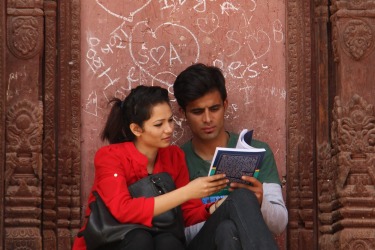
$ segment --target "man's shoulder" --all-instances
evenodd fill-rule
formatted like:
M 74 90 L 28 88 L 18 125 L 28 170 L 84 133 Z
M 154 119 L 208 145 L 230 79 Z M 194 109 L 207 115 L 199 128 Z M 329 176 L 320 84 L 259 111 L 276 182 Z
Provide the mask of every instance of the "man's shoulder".
M 229 134 L 229 138 L 228 142 L 227 147 L 234 148 L 236 147 L 239 136 L 239 134 L 232 132 L 228 132 Z
M 266 150 L 271 148 L 269 146 L 268 143 L 265 142 L 260 140 L 254 139 L 252 139 L 251 146 L 252 146 L 256 148 L 265 148 Z
M 181 145 L 180 146 L 180 147 L 185 153 L 189 151 L 191 151 L 192 146 L 191 145 L 191 139 L 187 141 Z

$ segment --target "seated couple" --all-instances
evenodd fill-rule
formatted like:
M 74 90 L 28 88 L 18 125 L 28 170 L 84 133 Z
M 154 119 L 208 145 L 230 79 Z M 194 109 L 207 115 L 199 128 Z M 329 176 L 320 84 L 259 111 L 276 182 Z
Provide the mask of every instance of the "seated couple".
M 151 226 L 154 217 L 181 205 L 185 226 L 186 241 L 179 239 L 172 233 L 153 233 L 140 229 L 135 229 L 127 233 L 123 240 L 103 247 L 100 249 L 194 249 L 278 249 L 273 234 L 279 234 L 285 229 L 287 222 L 287 212 L 282 195 L 280 182 L 272 150 L 264 143 L 253 139 L 252 146 L 265 148 L 266 152 L 258 178 L 243 177 L 250 185 L 230 183 L 230 196 L 213 203 L 203 204 L 201 199 L 215 193 L 228 185 L 228 180 L 221 174 L 208 177 L 208 169 L 216 147 L 235 147 L 239 134 L 227 132 L 224 127 L 224 115 L 228 105 L 227 94 L 223 74 L 218 68 L 201 64 L 193 64 L 178 75 L 174 84 L 174 94 L 192 132 L 192 139 L 181 147 L 170 145 L 174 128 L 173 116 L 167 89 L 154 86 L 137 86 L 124 100 L 112 99 L 113 105 L 102 133 L 102 139 L 108 141 L 109 145 L 100 148 L 95 155 L 95 178 L 91 191 L 97 191 L 114 217 L 122 223 L 133 223 Z M 167 171 L 175 181 L 176 189 L 160 196 L 148 198 L 132 198 L 127 187 L 148 175 Z M 86 249 L 84 237 L 77 237 L 74 242 L 73 249 Z M 96 198 L 91 194 L 88 203 Z M 90 215 L 90 208 L 86 209 L 86 216 Z

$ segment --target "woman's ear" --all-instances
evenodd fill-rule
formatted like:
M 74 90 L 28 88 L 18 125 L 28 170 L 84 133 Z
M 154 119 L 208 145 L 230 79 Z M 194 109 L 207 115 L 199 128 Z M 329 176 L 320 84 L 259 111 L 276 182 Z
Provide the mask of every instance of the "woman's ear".
M 135 123 L 131 123 L 130 125 L 130 129 L 134 135 L 138 137 L 139 136 L 140 136 L 143 131 L 141 127 L 137 124 Z

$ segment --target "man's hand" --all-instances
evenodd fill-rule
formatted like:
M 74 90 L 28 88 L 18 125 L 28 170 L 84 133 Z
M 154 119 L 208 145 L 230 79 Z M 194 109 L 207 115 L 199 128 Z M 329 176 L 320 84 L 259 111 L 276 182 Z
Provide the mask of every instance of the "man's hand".
M 243 180 L 250 183 L 252 185 L 248 185 L 239 183 L 234 183 L 234 182 L 230 184 L 230 188 L 229 191 L 233 191 L 234 189 L 241 188 L 245 188 L 249 190 L 254 192 L 254 193 L 257 198 L 260 205 L 262 204 L 263 194 L 263 187 L 262 183 L 257 180 L 256 178 L 248 176 L 242 176 L 242 180 Z

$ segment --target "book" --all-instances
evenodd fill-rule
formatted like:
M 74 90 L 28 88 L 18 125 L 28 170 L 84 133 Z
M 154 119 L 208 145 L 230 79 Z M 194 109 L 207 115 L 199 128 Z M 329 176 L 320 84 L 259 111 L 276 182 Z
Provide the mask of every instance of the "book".
M 266 151 L 264 148 L 255 148 L 250 145 L 252 138 L 253 130 L 249 131 L 245 129 L 241 131 L 235 148 L 217 147 L 211 163 L 208 175 L 209 176 L 216 174 L 225 173 L 227 178 L 229 179 L 229 183 L 234 182 L 248 184 L 248 183 L 240 178 L 243 176 L 251 176 L 256 177 L 259 172 L 259 167 Z M 203 198 L 202 201 L 205 203 L 213 202 L 229 194 L 229 184 L 228 187 L 208 197 Z

